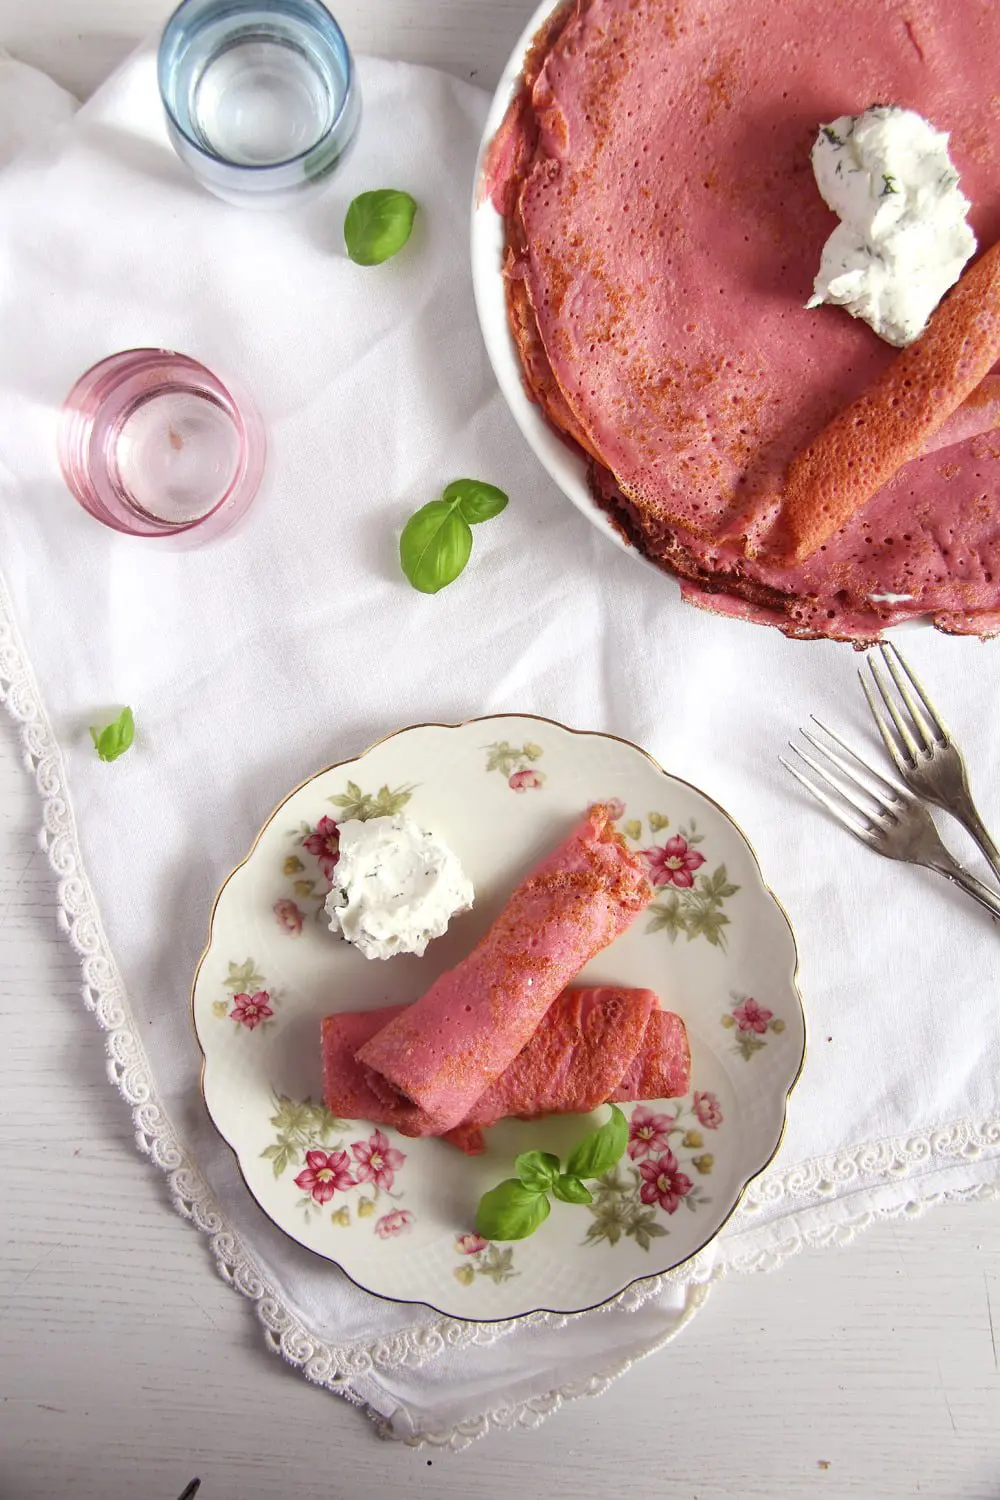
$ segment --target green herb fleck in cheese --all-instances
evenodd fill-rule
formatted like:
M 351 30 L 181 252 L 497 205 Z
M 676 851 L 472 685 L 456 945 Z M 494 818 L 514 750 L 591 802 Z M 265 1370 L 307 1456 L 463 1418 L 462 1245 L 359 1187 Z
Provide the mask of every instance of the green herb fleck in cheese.
M 420 828 L 412 819 L 402 814 L 342 822 L 339 828 L 339 850 L 334 885 L 325 902 L 331 930 L 340 933 L 369 958 L 385 959 L 399 953 L 423 954 L 429 941 L 445 932 L 452 916 L 473 906 L 474 891 L 453 851 L 438 837 Z

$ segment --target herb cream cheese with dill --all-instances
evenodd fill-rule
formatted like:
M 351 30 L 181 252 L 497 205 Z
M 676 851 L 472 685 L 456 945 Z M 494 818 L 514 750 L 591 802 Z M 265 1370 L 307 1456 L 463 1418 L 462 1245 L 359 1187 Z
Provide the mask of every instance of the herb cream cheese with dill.
M 334 885 L 324 903 L 331 930 L 342 935 L 369 959 L 384 959 L 403 953 L 422 955 L 431 940 L 444 934 L 452 916 L 472 907 L 475 893 L 457 857 L 444 841 L 403 814 L 348 821 L 339 825 L 339 854 L 333 877 Z
M 958 188 L 959 177 L 948 154 L 948 136 L 911 109 L 878 105 L 857 116 L 843 116 L 821 127 L 812 151 L 812 166 L 821 195 L 841 221 L 826 243 L 809 307 L 832 303 L 869 323 L 878 336 L 901 348 L 918 337 L 944 294 L 957 280 L 977 245 L 966 219 L 970 204 Z

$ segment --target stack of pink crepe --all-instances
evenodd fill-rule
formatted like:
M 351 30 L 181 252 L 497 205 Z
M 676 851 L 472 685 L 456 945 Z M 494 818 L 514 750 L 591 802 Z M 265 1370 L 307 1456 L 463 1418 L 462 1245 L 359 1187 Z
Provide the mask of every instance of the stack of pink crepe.
M 971 372 L 965 355 L 936 340 L 922 410 L 912 415 L 896 389 L 890 397 L 893 425 L 854 424 L 855 405 L 898 359 L 896 351 L 840 308 L 807 306 L 825 242 L 837 222 L 817 190 L 809 155 L 820 125 L 881 102 L 912 109 L 946 132 L 981 249 L 1000 240 L 996 59 L 1000 42 L 1000 7 L 987 0 L 742 0 L 702 0 L 696 9 L 664 0 L 566 0 L 539 34 L 524 63 L 523 82 L 490 151 L 485 187 L 505 221 L 507 308 L 528 391 L 554 428 L 586 458 L 593 497 L 632 544 L 681 579 L 685 598 L 708 609 L 776 626 L 789 635 L 872 642 L 886 626 L 923 616 L 945 631 L 986 636 L 1000 632 L 1000 388 L 995 329 L 998 295 L 976 274 L 966 312 L 983 359 Z M 837 418 L 854 443 L 816 441 Z M 897 383 L 906 395 L 911 382 L 908 361 Z
M 599 804 L 513 893 L 504 909 L 470 956 L 444 975 L 413 1006 L 332 1015 L 323 1022 L 324 1098 L 334 1114 L 388 1124 L 410 1136 L 444 1135 L 471 1154 L 482 1149 L 481 1129 L 506 1116 L 586 1112 L 604 1101 L 680 1096 L 689 1088 L 690 1058 L 685 1028 L 680 1018 L 662 1010 L 653 991 L 617 988 L 566 989 L 584 965 L 623 932 L 647 905 L 652 893 L 643 866 L 614 829 L 607 808 Z

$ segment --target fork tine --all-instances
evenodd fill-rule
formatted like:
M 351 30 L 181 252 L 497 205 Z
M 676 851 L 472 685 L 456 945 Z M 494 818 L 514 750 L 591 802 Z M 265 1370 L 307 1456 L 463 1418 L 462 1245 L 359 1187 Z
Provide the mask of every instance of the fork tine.
M 904 747 L 910 758 L 911 764 L 916 764 L 920 750 L 908 726 L 899 711 L 891 691 L 873 659 L 868 660 L 869 669 Z
M 809 715 L 814 723 L 827 735 L 870 773 L 904 800 L 908 799 L 910 795 L 904 784 L 877 767 L 858 751 L 848 744 L 824 722 L 814 715 Z
M 778 756 L 780 764 L 833 815 L 835 819 L 862 841 L 869 844 L 873 842 L 870 829 L 862 826 L 847 814 L 843 808 L 808 778 L 802 774 L 783 756 Z
M 886 798 L 886 794 L 865 784 L 848 762 L 834 750 L 826 746 L 803 728 L 800 732 L 805 740 L 841 770 L 852 785 L 859 787 L 878 804 L 885 813 L 895 813 L 898 804 Z
M 889 755 L 901 776 L 905 776 L 910 767 L 910 763 L 890 729 L 876 702 L 874 694 L 866 678 L 859 668 L 859 679 L 869 706 Z M 883 699 L 888 704 L 885 690 L 880 687 Z M 874 676 L 874 666 L 869 662 L 869 667 Z M 894 722 L 898 716 L 893 709 Z
M 906 690 L 897 673 L 894 661 L 918 695 L 926 712 L 934 733 L 940 743 L 948 743 L 950 739 L 950 732 L 929 699 L 921 683 L 893 643 L 887 643 L 881 647 L 881 652 L 891 673 L 912 714 L 917 719 L 916 707 L 907 697 Z M 927 739 L 926 726 L 924 728 L 925 739 Z
M 883 644 L 880 648 L 881 656 L 906 707 L 921 743 L 918 749 L 929 753 L 934 742 L 934 736 L 930 726 L 927 722 L 921 709 L 910 691 L 904 672 L 889 653 Z
M 825 783 L 830 786 L 864 817 L 874 823 L 875 814 L 856 794 L 856 788 L 860 785 L 855 781 L 850 781 L 849 785 L 844 785 L 839 779 L 820 763 L 794 743 L 789 742 L 791 749 L 814 770 Z M 823 747 L 817 746 L 821 751 Z

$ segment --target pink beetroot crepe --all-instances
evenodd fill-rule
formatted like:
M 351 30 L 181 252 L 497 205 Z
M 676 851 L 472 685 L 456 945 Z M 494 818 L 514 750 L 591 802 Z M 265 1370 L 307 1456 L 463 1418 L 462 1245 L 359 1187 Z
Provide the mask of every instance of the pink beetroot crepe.
M 550 1007 L 533 1037 L 498 1079 L 474 1104 L 470 1116 L 444 1137 L 471 1155 L 483 1150 L 482 1129 L 505 1117 L 588 1112 L 604 1102 L 679 1097 L 690 1088 L 690 1054 L 684 1022 L 678 1016 L 661 1010 L 653 991 L 605 987 L 565 990 Z M 405 1007 L 390 1007 L 374 1011 L 336 1014 L 323 1019 L 322 1030 L 325 1104 L 337 1116 L 388 1125 L 407 1135 L 434 1133 L 428 1116 L 410 1104 L 386 1104 L 372 1091 L 355 1053 L 380 1029 L 405 1011 Z
M 969 268 L 935 311 L 926 329 L 914 343 L 900 351 L 887 368 L 798 453 L 784 474 L 776 527 L 764 544 L 774 559 L 798 563 L 812 556 L 859 513 L 908 464 L 939 439 L 946 424 L 986 380 L 1000 356 L 1000 245 L 998 241 Z
M 491 1087 L 536 1032 L 550 1005 L 586 963 L 625 930 L 651 899 L 652 891 L 642 863 L 612 826 L 607 807 L 595 805 L 576 828 L 514 891 L 505 907 L 473 952 L 459 965 L 442 975 L 422 998 L 390 1022 L 358 1050 L 371 1088 L 386 1104 L 416 1104 L 430 1118 L 434 1133 L 443 1133 L 467 1118 L 477 1100 Z
M 537 1033 L 499 1079 L 474 1105 L 470 1116 L 445 1137 L 472 1155 L 483 1150 L 482 1130 L 505 1117 L 588 1112 L 602 1103 L 680 1097 L 690 1088 L 690 1052 L 685 1025 L 679 1016 L 659 1009 L 658 997 L 651 990 L 597 989 L 568 990 L 554 1003 Z
M 972 401 L 803 562 L 767 556 L 789 469 L 799 455 L 886 370 L 897 352 L 840 308 L 805 309 L 824 243 L 836 221 L 816 189 L 808 155 L 819 124 L 883 101 L 913 108 L 947 131 L 981 249 L 1000 239 L 1000 159 L 994 59 L 1000 54 L 1000 7 L 989 0 L 789 0 L 703 0 L 696 9 L 663 0 L 571 0 L 526 70 L 526 80 L 488 165 L 492 196 L 507 222 L 509 308 L 530 391 L 553 424 L 590 456 L 594 494 L 632 543 L 687 582 L 684 595 L 707 607 L 775 624 L 788 634 L 870 641 L 888 624 L 925 614 L 944 630 L 985 635 L 997 629 L 1000 607 L 1000 440 L 995 431 L 995 389 Z M 838 470 L 818 475 L 819 490 L 837 491 Z M 955 382 L 942 371 L 946 399 Z

